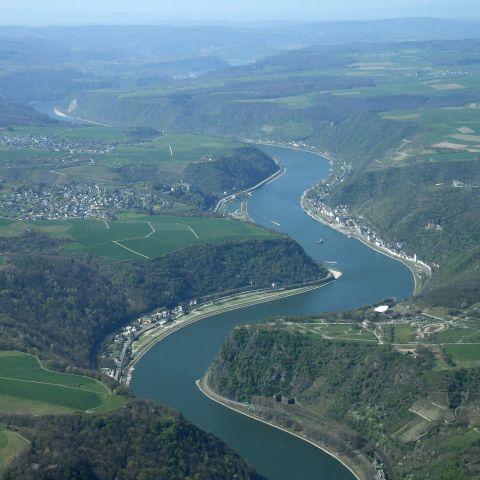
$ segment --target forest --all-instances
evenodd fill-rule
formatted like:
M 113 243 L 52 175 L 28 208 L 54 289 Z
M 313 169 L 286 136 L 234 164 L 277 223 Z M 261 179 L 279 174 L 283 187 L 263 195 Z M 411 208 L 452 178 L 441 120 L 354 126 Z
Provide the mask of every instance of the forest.
M 54 240 L 42 233 L 27 232 L 19 237 L 1 237 L 0 245 L 5 261 L 0 271 L 0 328 L 2 332 L 0 343 L 1 349 L 17 349 L 87 368 L 95 365 L 95 347 L 106 335 L 135 318 L 151 310 L 162 307 L 170 308 L 188 301 L 235 291 L 271 287 L 272 282 L 282 286 L 323 279 L 328 272 L 309 258 L 298 244 L 288 238 L 278 238 L 196 246 L 183 249 L 150 261 L 118 261 L 86 255 L 60 255 L 53 250 L 59 240 Z
M 178 414 L 166 408 L 150 402 L 132 401 L 119 410 L 108 414 L 70 415 L 35 417 L 5 417 L 0 420 L 13 427 L 31 440 L 31 445 L 6 469 L 4 480 L 22 479 L 27 480 L 170 480 L 177 479 L 200 480 L 220 480 L 228 478 L 243 480 L 261 480 L 254 470 L 231 449 L 212 435 L 200 430 Z
M 224 343 L 209 370 L 208 381 L 210 387 L 225 397 L 242 402 L 261 403 L 278 394 L 294 399 L 314 418 L 327 423 L 332 432 L 341 431 L 345 426 L 358 433 L 350 438 L 368 454 L 373 446 L 385 462 L 390 478 L 459 479 L 477 478 L 480 471 L 480 437 L 475 431 L 468 410 L 477 407 L 480 401 L 480 372 L 476 368 L 464 369 L 439 370 L 430 351 L 419 346 L 414 353 L 400 353 L 390 346 L 337 340 L 326 340 L 318 336 L 294 332 L 279 319 L 274 327 L 270 324 L 235 328 Z M 415 415 L 411 410 L 420 412 L 433 401 L 440 415 L 428 421 Z M 275 422 L 274 408 L 268 407 L 268 413 Z M 289 427 L 295 429 L 295 420 L 289 420 Z

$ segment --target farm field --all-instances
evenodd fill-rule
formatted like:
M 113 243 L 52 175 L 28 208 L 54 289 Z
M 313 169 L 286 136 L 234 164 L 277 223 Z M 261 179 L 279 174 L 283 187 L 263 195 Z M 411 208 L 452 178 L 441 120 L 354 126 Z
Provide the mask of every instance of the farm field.
M 405 344 L 411 342 L 412 338 L 412 334 L 410 325 L 406 324 L 398 324 L 393 327 L 394 330 L 393 334 L 394 338 L 394 343 L 399 344 Z
M 14 128 L 12 132 L 20 134 L 29 135 L 53 136 L 58 139 L 92 140 L 102 142 L 126 142 L 130 140 L 130 133 L 128 129 L 110 127 L 94 126 L 79 126 L 63 124 L 60 126 L 19 126 Z
M 58 169 L 62 173 L 71 177 L 97 177 L 104 180 L 111 181 L 119 180 L 108 169 L 130 166 L 139 167 L 154 166 L 163 172 L 177 174 L 181 173 L 188 163 L 200 160 L 204 156 L 218 156 L 231 154 L 235 148 L 241 147 L 241 143 L 215 137 L 191 134 L 168 134 L 140 144 L 127 143 L 119 144 L 113 154 L 95 154 L 90 156 L 95 162 L 76 168 Z
M 190 162 L 198 160 L 203 156 L 227 155 L 243 144 L 237 141 L 206 135 L 181 133 L 177 134 L 160 134 L 140 141 L 135 135 L 135 129 L 125 129 L 110 127 L 91 127 L 87 126 L 65 127 L 15 127 L 10 134 L 47 136 L 57 140 L 72 141 L 83 141 L 99 145 L 116 144 L 115 153 L 99 155 L 91 152 L 87 158 L 93 158 L 104 166 L 120 166 L 131 162 L 148 163 L 160 163 L 185 165 Z M 10 157 L 21 159 L 36 157 L 47 157 L 62 156 L 62 152 L 46 151 L 33 149 L 13 149 L 4 147 L 0 149 L 0 153 Z
M 4 469 L 8 463 L 24 449 L 28 444 L 27 440 L 22 437 L 16 433 L 12 431 L 7 430 L 0 427 L 0 475 L 2 474 Z
M 205 159 L 229 155 L 242 146 L 241 142 L 207 135 L 189 134 L 163 134 L 154 130 L 92 126 L 15 127 L 9 132 L 9 136 L 21 138 L 22 148 L 0 145 L 0 172 L 15 183 L 18 178 L 18 167 L 22 168 L 22 180 L 41 181 L 63 184 L 73 181 L 84 183 L 97 183 L 109 185 L 130 184 L 158 181 L 168 183 L 179 181 L 185 168 L 189 163 Z M 39 137 L 51 145 L 48 149 L 36 145 Z M 31 136 L 29 141 L 24 140 Z
M 201 243 L 217 243 L 269 237 L 274 234 L 258 226 L 229 219 L 205 217 L 147 216 L 132 214 L 127 214 L 116 220 L 81 219 L 16 222 L 0 219 L 0 235 L 17 235 L 30 228 L 37 229 L 57 238 L 66 238 L 72 241 L 63 248 L 68 252 L 80 252 L 113 258 L 136 260 L 154 258 L 184 247 Z
M 433 343 L 444 343 L 471 342 L 478 341 L 480 333 L 480 330 L 471 328 L 459 328 L 451 327 L 447 329 L 427 337 L 426 341 Z
M 0 413 L 21 413 L 40 414 L 67 413 L 77 411 L 100 410 L 110 409 L 118 407 L 123 401 L 122 397 L 112 394 L 106 386 L 97 380 L 87 377 L 78 375 L 58 373 L 45 369 L 37 358 L 31 355 L 12 351 L 2 351 L 0 355 Z
M 451 356 L 455 364 L 462 366 L 472 366 L 480 364 L 480 343 L 476 344 L 465 344 L 459 343 L 457 344 L 445 345 L 445 349 L 447 353 Z
M 354 323 L 302 323 L 300 324 L 291 324 L 292 327 L 300 330 L 301 332 L 319 335 L 332 340 L 342 340 L 365 341 L 377 342 L 375 335 L 371 332 Z

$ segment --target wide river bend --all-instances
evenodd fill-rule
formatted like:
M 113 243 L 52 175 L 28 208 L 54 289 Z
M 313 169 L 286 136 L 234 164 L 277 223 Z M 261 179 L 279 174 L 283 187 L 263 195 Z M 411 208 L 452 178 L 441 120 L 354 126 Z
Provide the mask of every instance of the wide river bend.
M 198 426 L 216 435 L 232 447 L 269 480 L 353 480 L 353 475 L 340 462 L 312 445 L 286 433 L 232 411 L 208 399 L 196 387 L 195 381 L 202 377 L 225 338 L 233 327 L 242 323 L 255 322 L 276 315 L 310 315 L 322 312 L 349 309 L 376 302 L 392 296 L 402 299 L 412 294 L 414 285 L 412 274 L 408 268 L 399 262 L 375 251 L 355 239 L 347 237 L 317 222 L 305 214 L 300 205 L 301 194 L 315 182 L 329 174 L 328 160 L 311 153 L 277 147 L 261 146 L 266 153 L 281 159 L 287 170 L 283 176 L 255 192 L 248 202 L 248 210 L 254 221 L 265 226 L 286 233 L 302 245 L 308 254 L 319 261 L 338 262 L 331 266 L 344 274 L 339 280 L 323 288 L 307 293 L 214 316 L 180 330 L 156 345 L 142 357 L 136 367 L 130 387 L 137 396 L 154 400 L 173 407 Z M 322 246 L 314 243 L 321 238 L 325 240 Z

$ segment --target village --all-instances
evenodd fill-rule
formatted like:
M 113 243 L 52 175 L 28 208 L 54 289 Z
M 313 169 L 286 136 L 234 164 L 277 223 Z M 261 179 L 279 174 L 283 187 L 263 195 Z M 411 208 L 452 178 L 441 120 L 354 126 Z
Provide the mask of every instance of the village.
M 409 254 L 404 251 L 402 243 L 398 242 L 393 243 L 383 240 L 374 229 L 362 223 L 361 220 L 349 212 L 346 205 L 341 205 L 331 208 L 325 204 L 321 197 L 315 198 L 309 196 L 304 199 L 304 206 L 309 211 L 317 218 L 321 218 L 323 222 L 350 236 L 356 236 L 362 239 L 369 245 L 399 259 L 416 264 L 431 274 L 431 266 L 417 258 L 417 254 Z
M 108 341 L 101 357 L 102 372 L 111 377 L 119 380 L 123 372 L 124 367 L 127 365 L 130 358 L 132 344 L 144 334 L 154 328 L 162 327 L 166 327 L 172 324 L 180 317 L 186 314 L 190 309 L 197 306 L 197 300 L 194 299 L 189 301 L 184 305 L 179 305 L 171 309 L 160 309 L 136 319 L 135 321 L 124 327 L 113 336 Z
M 415 271 L 420 277 L 425 276 L 429 278 L 432 273 L 432 267 L 418 258 L 416 254 L 408 254 L 404 249 L 404 245 L 400 242 L 388 242 L 381 238 L 375 230 L 349 211 L 347 205 L 328 206 L 326 200 L 332 190 L 346 180 L 353 173 L 353 165 L 337 160 L 327 154 L 326 158 L 330 159 L 331 173 L 327 179 L 308 191 L 302 198 L 302 206 L 307 213 L 316 219 L 348 236 L 353 236 L 358 238 L 368 245 L 388 255 L 415 266 Z M 432 265 L 438 268 L 437 264 Z
M 120 187 L 106 187 L 96 184 L 77 184 L 59 185 L 48 185 L 24 187 L 17 187 L 0 197 L 0 210 L 5 218 L 16 220 L 44 220 L 82 218 L 98 218 L 105 219 L 110 218 L 124 210 L 133 209 L 151 214 L 159 210 L 163 204 L 161 197 L 155 193 L 143 192 L 132 189 Z
M 88 139 L 57 138 L 54 136 L 49 136 L 30 134 L 20 134 L 13 130 L 0 128 L 0 146 L 18 149 L 27 149 L 57 152 L 64 152 L 72 154 L 110 154 L 114 152 L 115 148 L 114 144 L 100 144 L 96 141 Z

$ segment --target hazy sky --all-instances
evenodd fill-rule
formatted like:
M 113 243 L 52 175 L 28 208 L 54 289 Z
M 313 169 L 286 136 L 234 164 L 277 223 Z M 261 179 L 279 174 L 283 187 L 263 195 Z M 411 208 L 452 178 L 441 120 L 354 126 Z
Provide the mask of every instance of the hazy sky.
M 480 0 L 311 0 L 16 0 L 12 1 L 0 0 L 3 4 L 0 9 L 0 24 L 33 25 L 63 24 L 164 23 L 174 20 L 191 22 L 224 21 L 230 22 L 260 20 L 299 20 L 316 21 L 338 19 L 358 19 L 403 16 L 458 17 L 464 18 L 480 17 Z

